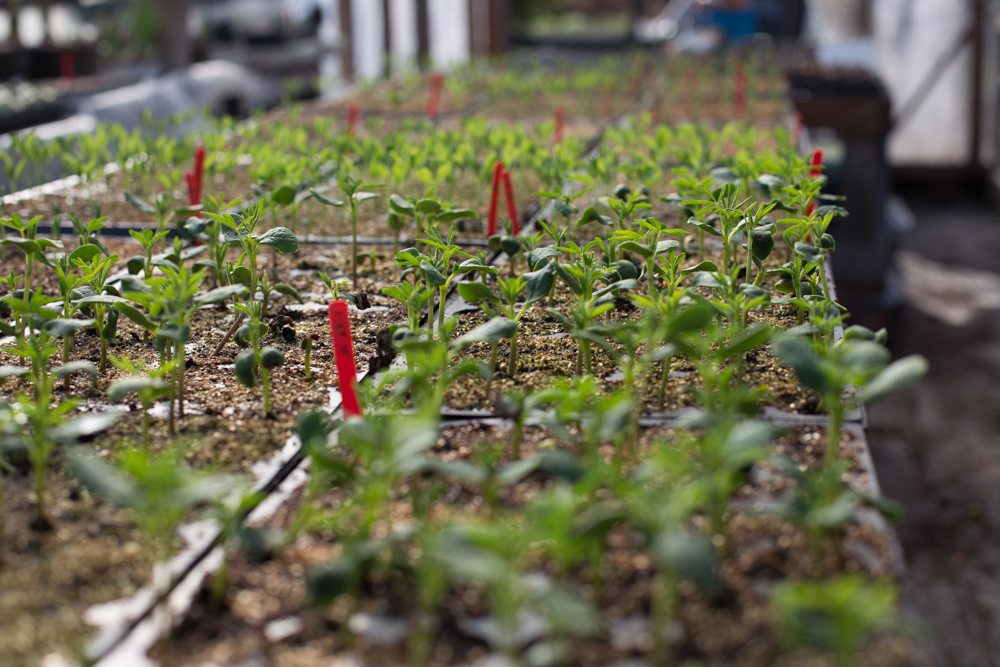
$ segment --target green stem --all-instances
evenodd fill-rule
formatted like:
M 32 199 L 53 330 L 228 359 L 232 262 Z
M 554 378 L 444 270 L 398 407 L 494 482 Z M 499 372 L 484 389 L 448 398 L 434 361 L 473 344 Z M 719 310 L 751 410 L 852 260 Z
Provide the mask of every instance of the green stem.
M 265 415 L 267 416 L 271 415 L 270 384 L 269 373 L 267 369 L 260 365 L 261 370 L 263 405 Z
M 839 456 L 839 450 L 840 436 L 843 424 L 844 416 L 844 408 L 838 396 L 837 400 L 829 402 L 830 406 L 829 411 L 826 448 L 824 458 L 825 464 L 830 464 L 837 460 Z
M 178 412 L 179 418 L 184 418 L 185 382 L 185 361 L 186 353 L 184 343 L 180 341 L 175 341 L 175 357 L 177 360 L 177 364 L 175 368 L 175 378 L 177 390 Z
M 358 281 L 358 262 L 357 258 L 358 254 L 357 243 L 357 209 L 352 196 L 350 209 L 352 236 L 352 287 L 355 291 L 359 290 Z
M 515 331 L 510 340 L 510 350 L 508 362 L 508 371 L 511 378 L 515 378 L 517 371 L 517 364 L 518 360 L 517 351 L 517 335 Z
M 521 456 L 521 449 L 523 438 L 524 415 L 520 414 L 515 420 L 512 436 L 512 456 L 513 460 L 520 460 Z
M 438 319 L 438 323 L 437 327 L 438 331 L 438 335 L 441 340 L 445 340 L 445 311 L 448 282 L 447 282 L 439 288 L 439 294 Z

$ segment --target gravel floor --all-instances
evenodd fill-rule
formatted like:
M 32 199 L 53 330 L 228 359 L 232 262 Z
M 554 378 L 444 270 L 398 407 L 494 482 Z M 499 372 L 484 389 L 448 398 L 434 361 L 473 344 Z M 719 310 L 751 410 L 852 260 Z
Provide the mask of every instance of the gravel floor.
M 918 224 L 904 239 L 900 261 L 907 300 L 889 325 L 894 352 L 899 355 L 920 352 L 930 359 L 931 372 L 917 387 L 870 409 L 870 437 L 880 480 L 887 495 L 903 502 L 907 510 L 899 530 L 906 558 L 905 593 L 910 610 L 921 617 L 941 666 L 1000 667 L 1000 307 L 1000 218 L 985 209 L 957 201 L 909 201 Z M 946 269 L 948 273 L 935 273 L 939 295 L 916 294 L 930 267 Z

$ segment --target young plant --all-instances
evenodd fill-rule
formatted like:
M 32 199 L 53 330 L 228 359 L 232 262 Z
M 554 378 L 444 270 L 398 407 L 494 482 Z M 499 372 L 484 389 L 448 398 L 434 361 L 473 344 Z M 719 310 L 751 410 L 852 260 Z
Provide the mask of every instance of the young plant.
M 843 575 L 825 582 L 783 582 L 774 589 L 772 604 L 783 639 L 792 646 L 805 646 L 832 653 L 840 667 L 855 665 L 867 640 L 877 632 L 893 628 L 899 624 L 896 589 L 889 583 L 868 581 L 857 575 Z
M 109 399 L 115 402 L 122 402 L 128 395 L 136 394 L 142 409 L 142 447 L 148 450 L 150 442 L 150 420 L 149 411 L 156 400 L 169 397 L 173 394 L 173 385 L 164 378 L 173 377 L 174 367 L 177 362 L 172 360 L 153 369 L 148 369 L 144 363 L 132 361 L 124 357 L 120 358 L 112 357 L 111 361 L 118 368 L 128 373 L 129 376 L 116 380 L 109 385 L 107 392 Z
M 69 450 L 67 457 L 71 471 L 84 485 L 121 507 L 131 510 L 148 543 L 149 554 L 154 562 L 162 561 L 169 556 L 177 528 L 193 508 L 217 502 L 237 488 L 239 480 L 231 476 L 209 475 L 190 471 L 183 463 L 181 450 L 176 448 L 154 456 L 146 448 L 134 448 L 123 453 L 114 466 L 90 454 L 77 450 Z M 160 580 L 161 572 L 154 572 L 154 579 Z M 163 581 L 161 585 L 166 586 L 169 582 Z
M 112 270 L 118 260 L 117 256 L 106 257 L 95 253 L 88 261 L 81 258 L 75 260 L 79 269 L 88 276 L 88 294 L 73 302 L 76 307 L 92 316 L 94 328 L 99 337 L 100 351 L 98 367 L 101 373 L 107 366 L 108 346 L 117 333 L 118 312 L 113 306 L 118 302 L 124 301 L 108 283 Z
M 877 401 L 916 382 L 927 372 L 928 364 L 922 356 L 912 355 L 890 363 L 890 352 L 873 338 L 846 337 L 836 342 L 824 340 L 808 341 L 790 332 L 779 337 L 773 345 L 774 353 L 784 364 L 792 369 L 801 383 L 817 395 L 828 416 L 825 462 L 829 464 L 837 458 L 842 428 L 846 414 L 859 406 Z
M 361 203 L 378 198 L 379 194 L 372 191 L 382 186 L 375 184 L 365 184 L 357 180 L 350 174 L 344 174 L 336 177 L 337 184 L 346 197 L 346 203 L 348 207 L 351 227 L 352 249 L 352 262 L 351 266 L 352 284 L 357 290 L 358 284 L 358 207 Z M 344 206 L 345 202 L 327 197 L 313 190 L 312 194 L 320 202 L 326 205 L 340 207 Z
M 236 304 L 236 311 L 250 320 L 246 325 L 246 339 L 249 346 L 238 354 L 234 363 L 235 374 L 240 383 L 249 388 L 255 387 L 259 373 L 262 390 L 263 411 L 266 416 L 271 416 L 270 371 L 284 364 L 285 360 L 284 352 L 274 347 L 261 345 L 267 328 L 262 319 L 263 304 L 258 301 L 248 301 Z
M 224 240 L 228 244 L 238 246 L 242 249 L 237 266 L 228 271 L 230 284 L 241 284 L 245 286 L 251 299 L 255 299 L 259 289 L 262 296 L 262 313 L 266 315 L 268 298 L 272 290 L 297 297 L 297 293 L 290 286 L 280 283 L 271 285 L 266 274 L 260 271 L 258 264 L 258 257 L 263 247 L 270 247 L 279 254 L 288 254 L 297 252 L 299 243 L 294 233 L 286 227 L 275 227 L 262 233 L 256 231 L 264 206 L 259 203 L 244 213 L 206 213 L 213 219 L 219 222 Z
M 471 304 L 482 304 L 485 311 L 492 316 L 503 316 L 518 324 L 532 305 L 546 298 L 554 287 L 555 267 L 551 261 L 538 270 L 523 275 L 506 278 L 502 276 L 497 276 L 496 291 L 492 290 L 486 281 L 459 282 L 457 289 L 464 300 Z M 516 329 L 510 340 L 510 352 L 508 362 L 508 373 L 510 377 L 517 377 L 517 334 Z

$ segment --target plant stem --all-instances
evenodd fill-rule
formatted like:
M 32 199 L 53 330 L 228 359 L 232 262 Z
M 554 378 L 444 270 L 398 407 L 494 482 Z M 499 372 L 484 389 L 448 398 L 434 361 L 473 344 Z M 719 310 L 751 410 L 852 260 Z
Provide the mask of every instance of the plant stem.
M 270 389 L 269 371 L 260 363 L 262 384 L 263 404 L 264 412 L 267 417 L 271 414 Z
M 511 378 L 515 378 L 517 371 L 517 364 L 518 360 L 517 351 L 517 333 L 515 332 L 510 339 L 510 350 L 508 362 L 508 371 Z
M 185 385 L 185 358 L 186 354 L 184 343 L 180 341 L 175 341 L 175 358 L 177 362 L 175 369 L 175 377 L 177 389 L 178 405 L 178 416 L 183 419 L 184 415 Z
M 357 257 L 358 253 L 357 244 L 357 207 L 352 195 L 350 209 L 352 236 L 352 287 L 355 291 L 359 289 L 358 282 L 358 264 Z
M 524 415 L 522 411 L 517 417 L 514 422 L 514 426 L 512 436 L 512 457 L 515 461 L 521 459 L 521 449 L 523 438 Z
M 830 402 L 828 422 L 826 448 L 824 456 L 825 463 L 829 464 L 837 460 L 839 456 L 839 448 L 840 438 L 844 417 L 844 407 L 838 396 L 838 400 Z
M 439 288 L 438 323 L 437 327 L 439 336 L 441 340 L 444 340 L 445 334 L 445 315 L 446 297 L 448 284 L 447 282 Z

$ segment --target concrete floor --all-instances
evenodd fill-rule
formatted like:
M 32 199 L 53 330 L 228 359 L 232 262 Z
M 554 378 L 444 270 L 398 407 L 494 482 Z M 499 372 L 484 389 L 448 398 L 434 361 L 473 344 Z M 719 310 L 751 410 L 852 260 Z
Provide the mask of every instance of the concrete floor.
M 907 510 L 898 528 L 907 564 L 903 590 L 908 608 L 922 620 L 918 631 L 926 635 L 941 666 L 1000 667 L 1000 306 L 1000 240 L 1000 218 L 983 207 L 961 200 L 911 200 L 907 202 L 916 217 L 916 227 L 903 238 L 903 250 L 910 255 L 906 301 L 890 323 L 891 344 L 896 355 L 918 352 L 930 359 L 930 373 L 916 387 L 870 408 L 870 437 L 877 469 L 885 494 L 902 502 Z M 936 296 L 925 297 L 919 280 L 930 272 L 928 266 L 955 273 L 954 283 Z M 944 307 L 965 304 L 964 316 L 956 318 L 952 307 L 950 322 Z

